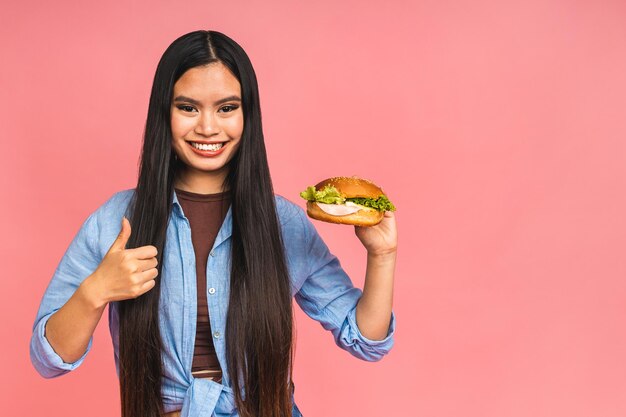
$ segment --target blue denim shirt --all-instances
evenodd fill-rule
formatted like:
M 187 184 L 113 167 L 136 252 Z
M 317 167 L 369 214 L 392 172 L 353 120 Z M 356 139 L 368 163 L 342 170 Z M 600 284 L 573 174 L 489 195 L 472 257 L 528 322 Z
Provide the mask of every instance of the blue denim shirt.
M 174 192 L 173 209 L 169 219 L 161 275 L 161 293 L 159 322 L 164 348 L 163 353 L 164 368 L 162 395 L 165 411 L 182 410 L 182 417 L 237 416 L 234 397 L 227 369 L 224 335 L 229 296 L 229 268 L 232 215 L 230 208 L 217 236 L 207 262 L 207 295 L 210 321 L 216 353 L 223 371 L 222 384 L 203 378 L 194 378 L 191 373 L 196 327 L 197 306 L 195 257 L 191 236 L 191 228 Z M 368 361 L 379 361 L 392 347 L 396 316 L 392 313 L 388 334 L 383 340 L 370 340 L 361 334 L 356 323 L 356 305 L 362 294 L 361 289 L 355 288 L 336 257 L 331 253 L 302 208 L 280 195 L 275 195 L 293 296 L 305 313 L 331 332 L 337 345 L 358 358 Z M 120 231 L 122 216 L 129 217 L 128 205 L 135 189 L 128 189 L 116 193 L 86 219 L 70 244 L 55 271 L 42 299 L 34 324 L 30 347 L 30 357 L 35 368 L 45 378 L 57 377 L 75 369 L 83 362 L 92 345 L 92 337 L 83 356 L 73 363 L 66 363 L 52 348 L 45 336 L 45 324 L 52 314 L 61 308 L 77 289 L 80 283 L 96 269 Z M 116 369 L 119 377 L 119 324 L 117 302 L 110 302 L 109 307 L 109 326 L 113 344 Z M 294 402 L 294 416 L 301 415 Z

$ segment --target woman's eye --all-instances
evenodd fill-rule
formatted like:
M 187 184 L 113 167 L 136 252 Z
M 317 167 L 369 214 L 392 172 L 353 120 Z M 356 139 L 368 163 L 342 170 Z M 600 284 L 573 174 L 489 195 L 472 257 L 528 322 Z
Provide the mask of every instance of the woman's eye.
M 195 109 L 191 106 L 187 105 L 180 105 L 176 107 L 186 112 L 191 112 Z
M 239 107 L 235 105 L 227 105 L 223 107 L 219 110 L 224 110 L 226 109 L 228 111 L 225 111 L 226 113 L 231 112 L 237 109 Z

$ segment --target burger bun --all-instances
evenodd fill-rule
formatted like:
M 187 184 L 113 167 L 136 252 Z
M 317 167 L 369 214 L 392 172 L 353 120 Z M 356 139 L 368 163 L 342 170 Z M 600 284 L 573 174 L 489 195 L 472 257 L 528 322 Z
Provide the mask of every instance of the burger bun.
M 382 221 L 385 213 L 377 210 L 360 210 L 351 214 L 340 216 L 336 216 L 329 214 L 324 211 L 314 202 L 308 201 L 307 204 L 307 215 L 312 218 L 318 220 L 331 223 L 361 226 L 372 226 L 376 225 Z

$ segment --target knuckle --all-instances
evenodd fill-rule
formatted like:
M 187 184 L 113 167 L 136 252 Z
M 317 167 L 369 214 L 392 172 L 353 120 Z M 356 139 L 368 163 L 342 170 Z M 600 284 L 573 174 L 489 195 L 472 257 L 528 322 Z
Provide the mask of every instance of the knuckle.
M 128 274 L 132 274 L 134 271 L 134 270 L 131 264 L 127 263 L 123 263 L 125 264 L 122 264 L 122 269 L 124 273 Z

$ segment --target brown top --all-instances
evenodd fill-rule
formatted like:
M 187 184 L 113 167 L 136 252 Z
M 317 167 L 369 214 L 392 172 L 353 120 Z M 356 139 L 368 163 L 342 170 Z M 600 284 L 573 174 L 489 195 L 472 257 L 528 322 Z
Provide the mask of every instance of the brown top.
M 210 324 L 207 297 L 207 260 L 230 204 L 230 195 L 228 191 L 220 193 L 208 194 L 200 194 L 182 190 L 175 188 L 179 202 L 190 224 L 196 263 L 197 291 L 197 324 L 192 368 L 192 372 L 196 378 L 206 377 L 211 378 L 217 382 L 221 382 L 222 373 L 220 365 L 215 352 Z

